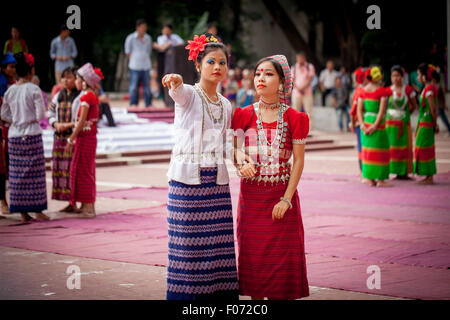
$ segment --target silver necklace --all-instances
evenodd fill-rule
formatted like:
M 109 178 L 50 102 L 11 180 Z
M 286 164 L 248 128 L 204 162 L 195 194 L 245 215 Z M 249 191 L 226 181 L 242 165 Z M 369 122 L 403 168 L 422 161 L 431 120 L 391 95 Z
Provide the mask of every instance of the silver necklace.
M 262 161 L 266 162 L 268 161 L 272 163 L 279 156 L 280 148 L 284 148 L 284 143 L 286 142 L 287 128 L 288 123 L 283 121 L 283 116 L 288 107 L 285 105 L 281 105 L 278 112 L 278 116 L 276 130 L 276 134 L 271 143 L 268 142 L 267 136 L 263 127 L 262 118 L 260 112 L 259 103 L 256 103 L 254 106 L 257 117 L 258 141 L 258 149 L 262 151 Z M 269 146 L 270 148 L 270 155 L 269 152 Z
M 273 110 L 278 108 L 282 106 L 279 104 L 281 103 L 277 102 L 273 104 L 269 104 L 265 103 L 262 99 L 259 102 L 259 107 L 263 109 L 268 109 Z
M 401 110 L 405 109 L 405 108 L 407 101 L 406 97 L 405 96 L 405 88 L 403 85 L 402 88 L 401 95 L 399 96 L 397 95 L 397 91 L 394 85 L 393 84 L 391 91 L 392 89 L 393 95 L 393 104 L 396 109 L 400 109 Z M 400 101 L 400 105 L 399 103 Z M 404 102 L 401 102 L 402 101 Z

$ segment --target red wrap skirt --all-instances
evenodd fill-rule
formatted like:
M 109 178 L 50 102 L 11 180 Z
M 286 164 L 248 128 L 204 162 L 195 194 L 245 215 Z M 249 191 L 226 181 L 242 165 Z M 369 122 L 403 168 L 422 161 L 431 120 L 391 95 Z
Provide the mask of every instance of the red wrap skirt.
M 272 220 L 272 209 L 284 195 L 287 185 L 282 183 L 271 185 L 264 186 L 263 182 L 259 184 L 241 181 L 241 186 L 239 199 L 237 223 L 237 235 L 239 252 L 238 267 L 240 294 L 255 297 L 266 297 L 274 299 L 296 299 L 309 296 L 309 289 L 307 277 L 304 241 L 304 234 L 299 197 L 297 190 L 292 199 L 293 208 L 288 210 L 282 220 Z

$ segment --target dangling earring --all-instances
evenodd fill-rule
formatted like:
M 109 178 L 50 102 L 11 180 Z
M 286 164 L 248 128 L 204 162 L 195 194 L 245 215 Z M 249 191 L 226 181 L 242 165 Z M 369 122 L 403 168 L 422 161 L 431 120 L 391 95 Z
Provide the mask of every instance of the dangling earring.
M 85 90 L 87 89 L 87 85 L 85 81 L 83 81 L 82 84 L 82 89 Z
M 281 95 L 283 91 L 283 86 L 281 83 L 279 86 L 279 94 Z

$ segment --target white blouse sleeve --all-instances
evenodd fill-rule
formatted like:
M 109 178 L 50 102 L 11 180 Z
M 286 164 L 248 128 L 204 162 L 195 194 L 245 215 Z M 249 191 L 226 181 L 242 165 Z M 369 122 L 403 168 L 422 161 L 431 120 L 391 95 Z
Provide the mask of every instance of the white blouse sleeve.
M 9 103 L 9 95 L 7 90 L 3 98 L 3 103 L 1 106 L 1 114 L 0 116 L 3 121 L 10 123 L 12 122 L 12 115 Z
M 178 87 L 174 89 L 170 89 L 169 92 L 170 97 L 180 106 L 185 107 L 188 105 L 192 98 L 194 93 L 194 89 L 191 85 L 183 84 L 178 86 Z
M 41 90 L 36 86 L 37 87 L 33 88 L 33 100 L 35 105 L 36 111 L 36 118 L 37 120 L 41 120 L 45 119 L 46 115 L 46 111 L 45 104 L 42 94 Z

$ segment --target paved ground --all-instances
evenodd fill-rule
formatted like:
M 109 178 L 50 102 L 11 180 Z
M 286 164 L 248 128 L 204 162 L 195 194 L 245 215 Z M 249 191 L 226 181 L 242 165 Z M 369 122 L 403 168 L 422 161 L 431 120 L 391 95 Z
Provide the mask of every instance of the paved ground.
M 165 299 L 165 280 L 166 268 L 162 267 L 75 257 L 6 247 L 0 247 L 0 299 Z M 153 164 L 149 165 L 129 166 L 97 169 L 97 183 L 99 192 L 132 187 L 167 186 L 166 176 L 167 164 Z M 309 173 L 358 175 L 358 170 L 355 150 L 316 152 L 307 154 L 304 172 Z M 311 296 L 307 299 L 400 299 L 395 297 L 316 287 L 311 287 Z M 143 208 L 160 204 L 136 200 L 122 200 L 106 198 L 98 198 L 97 205 L 98 214 L 127 209 Z M 437 140 L 438 173 L 450 173 L 450 138 L 441 133 Z M 81 289 L 70 290 L 67 285 L 70 276 L 67 272 L 68 266 L 77 265 L 81 272 Z M 56 212 L 65 204 L 49 200 L 49 215 L 54 219 L 68 217 Z M 327 134 L 315 133 L 324 137 L 328 136 L 340 142 L 354 141 L 354 136 L 350 134 Z M 6 219 L 0 219 L 0 225 L 9 225 L 17 222 L 19 216 L 15 215 Z

